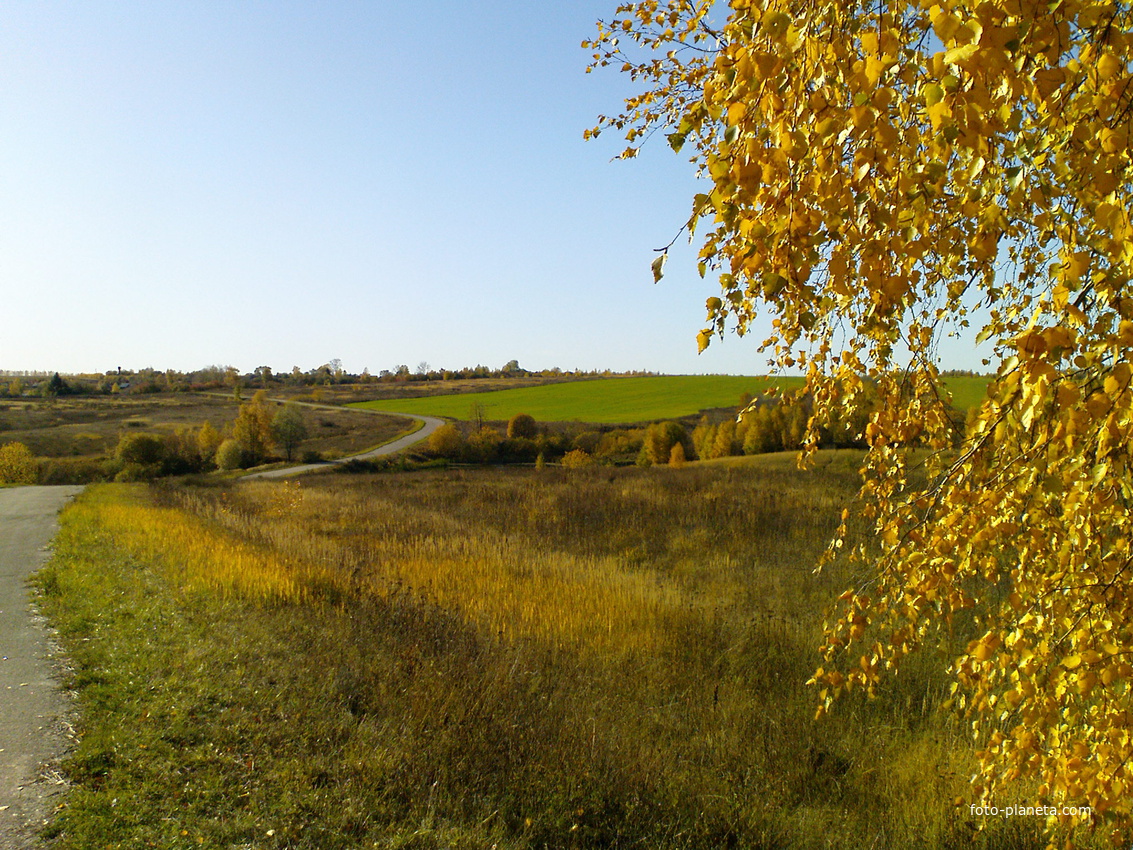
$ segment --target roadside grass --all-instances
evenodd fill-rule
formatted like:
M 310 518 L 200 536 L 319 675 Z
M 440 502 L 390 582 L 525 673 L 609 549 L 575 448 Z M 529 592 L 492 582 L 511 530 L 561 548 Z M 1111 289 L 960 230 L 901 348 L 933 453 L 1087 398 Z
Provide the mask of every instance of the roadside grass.
M 946 687 L 934 658 L 915 657 L 877 700 L 847 699 L 827 721 L 812 721 L 816 696 L 803 684 L 814 670 L 823 609 L 853 578 L 844 564 L 816 576 L 811 567 L 854 489 L 854 452 L 830 452 L 818 471 L 800 473 L 789 455 L 746 458 L 676 469 L 436 470 L 404 475 L 312 475 L 299 482 L 95 486 L 64 512 L 54 558 L 36 577 L 45 608 L 70 653 L 82 715 L 81 742 L 66 766 L 75 788 L 47 835 L 51 847 L 355 848 L 732 847 L 1042 847 L 1039 824 L 1021 819 L 976 821 L 952 801 L 965 795 L 972 754 L 954 718 L 937 710 Z

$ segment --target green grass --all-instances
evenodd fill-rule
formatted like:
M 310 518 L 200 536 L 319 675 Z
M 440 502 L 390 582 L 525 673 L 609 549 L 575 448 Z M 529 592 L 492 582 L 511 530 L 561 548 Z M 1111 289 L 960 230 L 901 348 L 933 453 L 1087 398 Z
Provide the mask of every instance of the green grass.
M 357 403 L 348 406 L 390 412 L 401 412 L 469 420 L 474 403 L 482 405 L 485 420 L 504 421 L 519 413 L 526 413 L 543 422 L 572 421 L 613 424 L 647 422 L 693 415 L 704 409 L 736 407 L 745 393 L 757 396 L 773 385 L 784 391 L 801 387 L 803 380 L 798 377 L 712 376 L 667 376 L 599 379 L 476 393 L 465 393 L 406 399 L 389 399 Z M 987 377 L 949 377 L 944 380 L 958 409 L 965 410 L 980 402 L 988 381 Z
M 986 376 L 951 376 L 943 379 L 945 385 L 951 394 L 953 406 L 960 410 L 967 410 L 980 404 L 986 394 L 987 386 L 991 379 Z
M 392 399 L 359 403 L 354 406 L 383 411 L 412 413 L 468 420 L 472 404 L 483 404 L 485 419 L 497 421 L 507 420 L 517 413 L 526 413 L 543 422 L 574 421 L 601 423 L 631 423 L 680 418 L 706 409 L 737 406 L 743 394 L 758 395 L 772 385 L 788 390 L 802 385 L 801 377 L 710 376 L 666 376 L 598 379 L 496 391 L 411 399 Z

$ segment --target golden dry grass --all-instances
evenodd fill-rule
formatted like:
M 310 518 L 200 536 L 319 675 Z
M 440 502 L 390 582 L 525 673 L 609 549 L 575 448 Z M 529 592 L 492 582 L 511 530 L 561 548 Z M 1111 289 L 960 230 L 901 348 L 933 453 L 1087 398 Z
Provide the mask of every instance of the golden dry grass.
M 854 485 L 850 452 L 823 456 L 824 469 L 805 475 L 788 458 L 748 458 L 684 469 L 450 470 L 374 476 L 323 475 L 281 484 L 100 488 L 67 514 L 64 557 L 45 582 L 55 597 L 106 601 L 78 619 L 76 634 L 93 633 L 89 620 L 125 616 L 133 640 L 147 639 L 151 618 L 170 647 L 134 649 L 147 663 L 168 666 L 161 653 L 189 653 L 208 682 L 175 677 L 181 688 L 226 691 L 223 716 L 200 708 L 195 735 L 250 754 L 261 767 L 242 782 L 251 801 L 232 814 L 232 826 L 193 827 L 215 847 L 257 833 L 261 847 L 1039 847 L 1038 823 L 976 821 L 952 800 L 965 792 L 970 750 L 957 724 L 937 709 L 945 691 L 938 660 L 916 658 L 878 700 L 847 700 L 831 719 L 813 722 L 815 696 L 804 684 L 815 665 L 823 608 L 852 577 L 840 566 L 816 576 L 811 568 Z M 82 546 L 93 535 L 112 546 L 127 589 L 83 593 L 63 589 L 100 569 Z M 114 595 L 146 582 L 145 606 L 173 606 L 144 616 Z M 119 770 L 100 780 L 118 795 L 151 798 Z M 107 726 L 145 741 L 151 727 L 114 715 Z M 122 673 L 122 681 L 160 682 L 160 674 Z M 145 772 L 150 750 L 134 752 L 135 772 Z M 317 841 L 304 828 L 316 816 L 325 827 Z M 223 797 L 227 773 L 205 774 Z M 212 623 L 179 636 L 173 623 Z M 174 698 L 139 690 L 139 702 Z M 280 839 L 262 843 L 269 821 Z

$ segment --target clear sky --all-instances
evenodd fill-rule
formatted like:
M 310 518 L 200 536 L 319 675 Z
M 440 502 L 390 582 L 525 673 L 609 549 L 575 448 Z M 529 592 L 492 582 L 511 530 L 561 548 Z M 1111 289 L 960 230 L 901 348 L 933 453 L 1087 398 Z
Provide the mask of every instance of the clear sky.
M 352 372 L 428 362 L 436 369 L 519 360 L 521 366 L 752 374 L 767 371 L 755 337 L 729 336 L 698 357 L 695 338 L 716 283 L 695 275 L 695 250 L 681 239 L 660 284 L 653 285 L 649 264 L 685 221 L 696 185 L 691 164 L 659 142 L 634 162 L 611 162 L 625 144 L 610 133 L 588 143 L 581 136 L 599 114 L 616 112 L 631 84 L 614 71 L 585 75 L 588 53 L 579 45 L 617 5 L 616 0 L 456 2 L 452 0 L 174 2 L 7 0 L 0 16 L 0 369 L 102 371 L 117 367 L 191 370 L 211 364 L 308 370 L 337 357 Z M 946 365 L 978 369 L 975 355 Z

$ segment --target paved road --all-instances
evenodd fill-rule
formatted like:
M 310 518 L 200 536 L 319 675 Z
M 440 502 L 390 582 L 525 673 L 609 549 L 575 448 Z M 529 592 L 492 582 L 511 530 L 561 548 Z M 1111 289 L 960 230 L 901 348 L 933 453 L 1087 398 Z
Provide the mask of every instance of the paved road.
M 439 427 L 444 424 L 444 420 L 432 417 L 401 413 L 392 413 L 388 414 L 413 419 L 424 423 L 423 427 L 416 431 L 394 441 L 367 452 L 328 462 L 294 466 L 246 475 L 241 480 L 260 478 L 275 478 L 289 476 L 316 469 L 326 469 L 330 464 L 342 463 L 352 460 L 363 460 L 396 453 L 427 438 Z M 310 404 L 306 406 L 323 406 Z
M 44 766 L 61 755 L 66 742 L 63 723 L 66 705 L 53 674 L 45 626 L 31 609 L 26 578 L 46 560 L 46 548 L 57 528 L 56 515 L 63 505 L 81 490 L 80 486 L 36 486 L 0 489 L 0 850 L 24 850 L 31 845 L 32 829 L 42 824 L 52 809 L 52 798 L 62 788 L 44 775 Z

